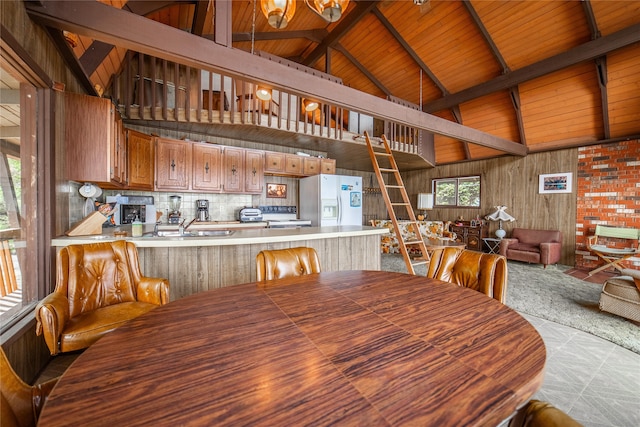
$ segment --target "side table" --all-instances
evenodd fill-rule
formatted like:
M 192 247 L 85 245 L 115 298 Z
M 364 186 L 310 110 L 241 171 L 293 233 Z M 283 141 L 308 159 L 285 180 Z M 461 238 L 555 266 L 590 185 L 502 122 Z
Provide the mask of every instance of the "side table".
M 488 250 L 488 253 L 494 254 L 498 254 L 499 253 L 499 249 L 500 243 L 502 239 L 496 238 L 483 238 L 483 240 Z

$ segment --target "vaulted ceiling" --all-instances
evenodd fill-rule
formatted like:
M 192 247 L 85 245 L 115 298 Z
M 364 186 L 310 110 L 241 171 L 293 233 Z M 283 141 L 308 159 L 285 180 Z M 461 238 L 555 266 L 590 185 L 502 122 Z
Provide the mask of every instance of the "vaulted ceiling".
M 191 1 L 99 0 L 106 4 L 202 37 L 220 45 L 249 52 L 265 52 L 338 77 L 344 86 L 378 97 L 416 105 L 424 112 L 524 146 L 527 152 L 544 151 L 640 137 L 640 2 L 600 0 L 572 1 L 423 1 L 351 1 L 339 22 L 328 23 L 310 10 L 303 1 L 298 1 L 294 17 L 285 29 L 271 28 L 261 11 L 259 1 Z M 126 44 L 81 34 L 69 58 L 80 75 L 85 77 L 88 88 L 110 86 L 126 55 Z M 436 165 L 494 157 L 506 154 L 499 146 L 481 145 L 436 133 L 434 141 Z M 149 44 L 153 44 L 157 35 L 147 34 Z M 223 59 L 211 58 L 212 64 Z

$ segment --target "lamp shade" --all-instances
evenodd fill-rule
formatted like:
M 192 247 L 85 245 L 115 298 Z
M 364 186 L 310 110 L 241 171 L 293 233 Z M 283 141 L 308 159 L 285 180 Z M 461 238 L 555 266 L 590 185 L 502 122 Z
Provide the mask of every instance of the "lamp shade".
M 286 27 L 293 17 L 295 13 L 296 0 L 260 0 L 261 8 L 270 25 L 277 29 L 282 29 Z
M 319 102 L 308 99 L 303 99 L 303 107 L 305 112 L 309 112 L 314 111 L 319 108 Z
M 419 193 L 418 195 L 417 206 L 418 210 L 428 210 L 433 209 L 434 204 L 433 203 L 433 194 L 431 193 Z
M 485 215 L 485 219 L 493 221 L 515 221 L 516 219 L 507 213 L 505 211 L 507 207 L 505 206 L 495 206 L 496 210 L 492 213 L 486 216 Z
M 268 89 L 263 87 L 258 87 L 256 91 L 256 95 L 259 99 L 264 101 L 268 101 L 271 99 L 272 95 L 271 90 Z

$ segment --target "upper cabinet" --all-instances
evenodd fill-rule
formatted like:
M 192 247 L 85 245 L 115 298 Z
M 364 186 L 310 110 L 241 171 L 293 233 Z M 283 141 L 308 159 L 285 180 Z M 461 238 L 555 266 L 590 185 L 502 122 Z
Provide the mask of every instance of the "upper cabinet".
M 132 130 L 126 130 L 126 143 L 128 158 L 128 188 L 135 190 L 153 190 L 154 186 L 155 156 L 155 150 L 154 137 Z
M 67 92 L 64 94 L 65 100 L 65 134 L 66 178 L 73 181 L 98 183 L 107 188 L 119 188 L 125 186 L 127 181 L 127 156 L 125 139 L 123 135 L 122 124 L 119 116 L 110 100 L 101 98 Z
M 155 189 L 159 191 L 171 191 L 220 193 L 262 193 L 264 185 L 264 152 L 257 150 L 251 150 L 205 143 L 197 143 L 158 138 L 156 144 L 156 175 Z
M 329 159 L 321 158 L 284 153 L 267 151 L 265 154 L 264 173 L 268 175 L 300 177 L 321 174 L 335 174 L 335 159 Z
M 222 191 L 222 159 L 223 149 L 221 146 L 210 144 L 195 143 L 193 146 L 192 187 L 195 190 L 211 192 L 218 192 Z
M 264 186 L 264 155 L 262 151 L 254 150 L 250 150 L 234 147 L 224 147 L 224 165 L 222 174 L 224 183 L 223 188 L 224 192 L 229 193 L 261 193 Z
M 160 190 L 181 190 L 185 191 L 190 189 L 191 173 L 192 143 L 182 141 L 158 138 L 156 144 L 156 178 L 155 189 Z

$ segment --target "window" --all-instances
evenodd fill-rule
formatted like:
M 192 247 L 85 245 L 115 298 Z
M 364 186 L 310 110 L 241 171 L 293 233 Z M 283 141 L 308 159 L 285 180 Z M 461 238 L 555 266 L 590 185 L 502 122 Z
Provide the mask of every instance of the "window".
M 480 176 L 472 176 L 470 177 L 447 178 L 441 179 L 435 179 L 433 183 L 435 198 L 435 207 L 480 207 Z
M 0 69 L 0 79 L 3 84 L 3 99 L 0 105 L 0 125 L 5 133 L 0 145 L 0 284 L 0 320 L 2 334 L 28 313 L 32 313 L 34 305 L 43 293 L 47 282 L 49 263 L 45 255 L 51 252 L 41 226 L 45 220 L 40 208 L 42 200 L 39 196 L 44 188 L 50 188 L 45 179 L 35 179 L 46 175 L 39 172 L 43 168 L 42 143 L 38 130 L 37 121 L 40 111 L 39 106 L 44 104 L 38 100 L 38 87 L 44 86 L 36 74 L 28 70 L 21 61 L 14 60 L 17 56 L 10 47 L 2 52 L 2 65 Z

